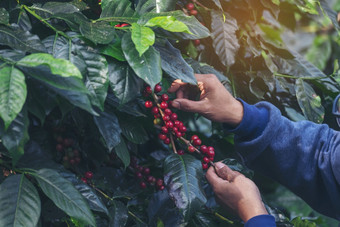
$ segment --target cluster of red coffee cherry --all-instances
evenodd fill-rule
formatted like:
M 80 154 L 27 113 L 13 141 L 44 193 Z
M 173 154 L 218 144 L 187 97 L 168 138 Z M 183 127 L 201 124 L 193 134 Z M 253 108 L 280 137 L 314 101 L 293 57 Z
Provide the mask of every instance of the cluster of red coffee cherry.
M 87 184 L 88 182 L 89 184 L 89 182 L 93 177 L 93 173 L 91 171 L 87 171 L 84 175 L 85 176 L 81 178 L 82 181 Z
M 195 4 L 192 2 L 190 2 L 186 4 L 185 7 L 187 11 L 188 14 L 193 16 L 197 16 L 198 12 L 196 9 Z M 199 46 L 201 42 L 200 41 L 199 39 L 195 39 L 194 41 L 193 39 L 193 42 L 195 46 Z
M 137 163 L 138 161 L 136 157 L 131 157 L 130 164 L 130 169 L 134 172 L 135 176 L 139 181 L 140 179 L 139 185 L 142 189 L 146 189 L 148 184 L 152 186 L 154 186 L 159 190 L 163 191 L 165 187 L 164 184 L 163 179 L 158 178 L 158 179 L 151 175 L 151 171 L 150 168 L 141 166 Z
M 158 135 L 158 138 L 163 141 L 163 143 L 167 145 L 171 145 L 176 153 L 180 155 L 184 155 L 184 150 L 176 150 L 175 145 L 175 139 L 180 140 L 185 143 L 189 152 L 192 153 L 196 152 L 202 156 L 202 168 L 206 170 L 209 166 L 209 163 L 213 165 L 212 161 L 214 160 L 215 153 L 214 148 L 210 146 L 202 145 L 202 141 L 197 135 L 193 135 L 190 141 L 184 138 L 187 129 L 184 125 L 182 121 L 178 120 L 178 115 L 171 110 L 171 106 L 172 101 L 169 99 L 169 95 L 165 93 L 160 96 L 157 95 L 157 93 L 161 92 L 162 88 L 160 84 L 157 84 L 154 89 L 154 95 L 150 86 L 146 86 L 142 94 L 146 97 L 153 95 L 155 101 L 148 100 L 144 103 L 145 107 L 150 109 L 154 117 L 154 125 L 161 125 L 161 131 Z
M 73 139 L 71 138 L 64 138 L 60 135 L 56 137 L 56 143 L 57 141 L 56 150 L 59 152 L 63 154 L 63 163 L 65 166 L 72 165 L 70 166 L 78 165 L 81 161 L 79 150 L 75 147 L 75 143 Z

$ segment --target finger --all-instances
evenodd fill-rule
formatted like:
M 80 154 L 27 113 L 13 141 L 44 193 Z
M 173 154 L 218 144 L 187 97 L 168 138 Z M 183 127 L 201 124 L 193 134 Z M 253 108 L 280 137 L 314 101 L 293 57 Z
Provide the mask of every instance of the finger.
M 175 108 L 185 111 L 189 112 L 193 112 L 202 113 L 204 110 L 203 106 L 205 105 L 206 100 L 197 101 L 193 101 L 188 99 L 180 99 L 182 98 L 173 100 L 172 105 Z
M 236 171 L 231 170 L 229 167 L 221 162 L 217 162 L 219 163 L 215 163 L 217 175 L 223 179 L 224 179 L 230 182 L 233 182 L 236 176 L 240 175 L 240 173 Z
M 222 184 L 224 182 L 226 182 L 226 180 L 224 180 L 220 177 L 219 177 L 215 171 L 214 167 L 211 166 L 208 170 L 206 174 L 206 178 L 208 181 L 212 186 L 216 186 Z
M 188 84 L 183 82 L 182 81 L 178 79 L 173 82 L 168 90 L 169 93 L 173 93 L 176 92 L 180 87 L 181 89 L 181 86 Z

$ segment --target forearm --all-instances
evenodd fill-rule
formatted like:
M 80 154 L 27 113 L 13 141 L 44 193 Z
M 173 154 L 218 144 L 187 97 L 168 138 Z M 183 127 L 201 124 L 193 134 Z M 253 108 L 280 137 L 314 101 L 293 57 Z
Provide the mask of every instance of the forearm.
M 325 125 L 319 125 L 307 121 L 299 122 L 293 122 L 281 116 L 279 110 L 269 103 L 262 102 L 254 106 L 249 106 L 245 103 L 244 118 L 239 126 L 231 132 L 236 133 L 235 140 L 235 146 L 244 158 L 248 166 L 269 176 L 286 186 L 320 212 L 339 219 L 340 217 L 340 189 L 339 185 L 340 139 L 339 132 L 330 129 Z

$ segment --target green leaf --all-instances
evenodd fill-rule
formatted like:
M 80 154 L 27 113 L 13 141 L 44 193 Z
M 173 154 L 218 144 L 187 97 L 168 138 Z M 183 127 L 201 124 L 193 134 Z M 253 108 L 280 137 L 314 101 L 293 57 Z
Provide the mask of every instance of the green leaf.
M 168 75 L 174 79 L 180 79 L 184 82 L 195 84 L 197 83 L 196 78 L 194 75 L 194 72 L 192 68 L 187 63 L 183 58 L 181 52 L 177 48 L 173 47 L 169 41 L 166 41 L 162 42 L 157 42 L 154 46 L 159 53 L 160 53 L 161 59 L 161 64 L 162 68 Z
M 332 22 L 337 31 L 339 31 L 340 29 L 339 23 L 338 20 L 338 13 L 332 9 L 329 5 L 329 2 L 325 0 L 320 0 L 319 2 L 322 10 L 324 14 L 326 14 Z
M 96 226 L 95 220 L 93 215 L 89 208 L 89 206 L 81 195 L 74 187 L 71 183 L 62 177 L 55 171 L 51 169 L 39 169 L 41 170 L 31 173 L 35 178 L 38 182 L 43 192 L 54 202 L 56 206 L 63 210 L 66 214 L 72 217 L 80 220 L 92 226 Z
M 29 8 L 32 10 L 34 10 L 35 13 L 45 19 L 47 19 L 51 18 L 55 16 L 67 14 L 72 14 L 80 11 L 75 5 L 65 2 L 47 2 L 43 4 L 35 4 Z
M 1 8 L 0 9 L 0 24 L 9 24 L 9 15 L 7 11 L 5 10 L 7 9 Z
M 101 56 L 97 51 L 90 47 L 85 45 L 84 42 L 77 38 L 72 39 L 70 42 L 63 37 L 57 37 L 57 39 L 52 35 L 43 41 L 49 53 L 53 54 L 57 58 L 61 58 L 66 59 L 73 63 L 80 71 L 83 76 L 84 74 L 86 88 L 83 90 L 89 91 L 91 95 L 90 98 L 92 104 L 98 106 L 102 111 L 104 107 L 104 102 L 107 94 L 107 90 L 109 85 L 108 74 L 108 66 L 105 57 Z M 73 36 L 77 35 L 77 33 L 67 33 L 68 35 Z
M 156 1 L 156 11 L 157 13 L 164 12 L 173 11 L 175 8 L 177 1 L 178 0 L 168 0 L 166 1 Z
M 120 61 L 126 61 L 124 54 L 121 48 L 121 42 L 115 42 L 114 44 L 110 44 L 105 46 L 101 48 L 100 49 L 100 53 L 114 58 Z
M 120 100 L 120 104 L 124 104 L 135 99 L 140 95 L 140 91 L 143 86 L 143 81 L 139 78 L 128 64 L 124 62 L 109 61 L 109 77 L 110 85 L 116 97 Z
M 306 55 L 306 59 L 321 70 L 325 69 L 329 59 L 331 57 L 332 51 L 331 41 L 328 36 L 322 36 L 320 35 L 315 37 L 313 44 L 309 47 L 307 52 Z
M 316 123 L 322 123 L 324 118 L 325 111 L 324 108 L 321 104 L 321 99 L 319 95 L 317 95 L 313 88 L 307 83 L 302 80 L 303 79 L 297 79 L 295 85 L 296 95 L 299 105 L 307 119 Z
M 119 19 L 116 21 L 120 21 L 119 18 L 131 18 L 135 21 L 138 17 L 135 16 L 135 12 L 132 7 L 131 2 L 128 0 L 102 0 L 101 4 L 102 10 L 102 12 L 100 16 L 102 18 L 109 17 L 113 17 Z M 124 20 L 126 21 L 124 22 L 130 22 L 128 21 Z
M 123 138 L 121 136 L 119 144 L 116 146 L 115 147 L 115 152 L 119 158 L 120 158 L 123 163 L 126 169 L 130 164 L 130 156 L 129 151 L 127 147 Z
M 184 217 L 184 220 L 187 221 L 206 203 L 206 199 L 200 184 L 200 181 L 203 176 L 203 174 L 201 162 L 191 155 L 182 155 L 172 154 L 165 159 L 164 168 L 164 181 L 167 187 L 170 196 L 174 201 L 176 205 L 180 210 Z
M 18 62 L 17 65 L 25 67 L 36 67 L 41 65 L 48 66 L 53 74 L 62 76 L 63 77 L 74 77 L 82 79 L 82 76 L 80 72 L 76 66 L 69 61 L 64 59 L 58 59 L 53 57 L 52 55 L 43 53 L 38 53 L 36 54 L 32 54 L 25 57 Z
M 165 30 L 172 32 L 184 32 L 190 34 L 192 34 L 186 24 L 178 20 L 173 16 L 158 16 L 160 17 L 155 17 L 146 22 L 145 26 L 154 27 L 160 27 L 164 29 Z
M 253 175 L 254 175 L 253 171 L 249 169 L 245 166 L 240 163 L 240 162 L 235 159 L 228 158 L 221 161 L 227 165 L 228 165 L 228 167 L 235 171 L 237 171 L 241 173 L 247 177 L 251 179 L 252 179 Z
M 139 77 L 152 87 L 161 81 L 162 76 L 161 63 L 160 54 L 152 46 L 141 56 L 139 56 L 138 52 L 135 47 L 132 41 L 131 36 L 128 32 L 123 36 L 122 43 L 122 49 L 127 60 L 129 64 L 136 74 Z
M 224 16 L 220 12 L 212 11 L 211 14 L 212 19 L 211 24 L 213 42 L 213 46 L 217 55 L 218 55 L 220 60 L 225 66 L 229 67 L 235 63 L 235 58 L 236 54 L 240 47 L 237 36 L 236 35 L 236 31 L 239 29 L 235 18 L 231 17 L 228 13 L 224 13 Z M 225 15 L 225 20 L 224 22 L 224 17 Z
M 114 38 L 116 31 L 115 33 L 115 28 L 109 24 L 105 22 L 98 22 L 94 23 L 90 21 L 83 21 L 80 25 L 80 31 L 83 36 L 91 41 L 96 44 L 109 44 Z
M 27 94 L 27 91 L 24 74 L 19 70 L 13 67 L 7 66 L 0 69 L 0 116 L 3 120 L 5 125 L 5 131 L 11 123 L 16 117 L 21 110 L 25 102 Z
M 153 45 L 155 41 L 155 34 L 152 29 L 148 28 L 149 27 L 142 26 L 136 23 L 133 23 L 131 28 L 131 38 L 136 48 L 139 53 L 139 56 L 142 56 L 149 48 L 149 47 Z
M 16 227 L 37 226 L 39 220 L 41 209 L 41 204 L 39 195 L 34 185 L 22 174 L 16 174 L 8 177 L 0 186 L 0 227 L 6 227 L 11 226 Z
M 128 218 L 128 210 L 127 208 L 122 202 L 118 201 L 114 201 L 113 200 L 112 205 L 109 209 L 109 216 L 110 220 L 109 227 L 125 226 Z
M 86 184 L 74 174 L 70 172 L 66 171 L 60 171 L 59 174 L 64 178 L 72 183 L 73 185 L 87 201 L 91 210 L 92 210 L 104 213 L 108 215 L 109 213 L 105 205 L 100 197 L 96 194 L 94 189 L 93 189 L 88 185 Z
M 150 13 L 142 14 L 138 21 L 139 24 L 145 24 L 151 19 L 155 17 L 165 17 L 169 16 L 173 17 L 177 20 L 184 23 L 188 28 L 191 34 L 181 32 L 177 32 L 173 33 L 163 30 L 164 31 L 159 33 L 165 33 L 165 35 L 171 38 L 182 39 L 202 39 L 207 37 L 211 35 L 208 29 L 204 26 L 193 16 L 189 16 L 185 15 L 182 11 L 171 11 L 173 12 L 154 13 Z
M 7 149 L 11 155 L 12 161 L 14 167 L 20 158 L 24 153 L 24 146 L 29 139 L 28 130 L 29 120 L 27 114 L 26 108 L 24 107 L 11 124 L 7 130 L 2 136 L 2 140 L 3 144 Z
M 139 119 L 133 118 L 122 117 L 121 119 L 119 116 L 120 121 L 120 125 L 122 130 L 123 135 L 130 141 L 136 144 L 142 144 L 146 143 L 149 139 L 148 135 L 141 123 L 140 125 Z
M 99 130 L 105 141 L 107 149 L 110 151 L 116 146 L 120 143 L 120 139 L 121 129 L 117 118 L 115 114 L 111 113 L 103 112 L 98 116 L 94 116 L 94 120 Z
M 42 44 L 38 36 L 32 34 L 28 31 L 21 30 L 18 26 L 14 24 L 10 27 L 8 26 L 0 25 L 0 44 L 9 46 L 14 49 L 19 50 L 26 52 L 36 53 L 37 52 L 46 52 L 45 48 Z

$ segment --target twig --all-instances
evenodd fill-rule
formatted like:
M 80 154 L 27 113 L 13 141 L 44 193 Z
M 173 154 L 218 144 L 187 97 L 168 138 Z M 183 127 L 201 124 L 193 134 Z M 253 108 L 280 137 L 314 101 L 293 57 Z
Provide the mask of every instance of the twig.
M 173 137 L 173 134 L 170 134 L 170 139 L 173 150 L 176 155 L 177 153 L 177 152 Z

